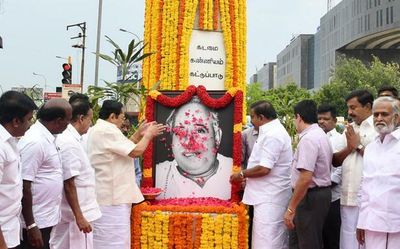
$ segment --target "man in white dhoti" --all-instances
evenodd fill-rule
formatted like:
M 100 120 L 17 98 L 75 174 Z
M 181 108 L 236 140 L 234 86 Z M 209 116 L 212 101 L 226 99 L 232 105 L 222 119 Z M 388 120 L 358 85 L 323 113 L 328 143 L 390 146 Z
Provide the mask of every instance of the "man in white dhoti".
M 84 248 L 89 249 L 93 249 L 93 239 L 92 226 L 90 223 L 99 218 L 101 214 L 99 206 L 96 200 L 94 169 L 91 166 L 87 155 L 82 144 L 82 135 L 86 133 L 92 123 L 93 113 L 88 100 L 71 98 L 70 103 L 72 107 L 72 116 L 71 123 L 64 132 L 57 137 L 56 143 L 60 150 L 64 183 L 64 189 L 63 198 L 61 204 L 61 221 L 53 228 L 50 240 L 50 248 L 57 249 Z
M 20 172 L 20 158 L 19 151 L 17 147 L 18 137 L 23 136 L 30 125 L 33 117 L 33 111 L 38 108 L 33 101 L 27 95 L 14 91 L 7 91 L 0 98 L 0 248 L 13 249 L 19 248 L 20 240 L 20 232 L 21 228 L 19 218 L 21 210 L 22 188 L 22 180 Z
M 292 160 L 292 154 L 291 139 L 287 132 L 277 117 L 276 111 L 270 103 L 266 101 L 258 101 L 251 106 L 251 122 L 259 131 L 259 135 L 255 144 L 248 162 L 247 168 L 238 173 L 231 176 L 231 181 L 242 181 L 246 178 L 246 185 L 243 198 L 244 204 L 254 205 L 254 212 L 252 236 L 252 248 L 275 249 L 284 249 L 288 248 L 288 233 L 284 223 L 283 217 L 291 195 L 290 180 L 290 168 Z
M 142 125 L 133 136 L 129 139 L 124 136 L 120 129 L 125 118 L 122 103 L 112 100 L 105 100 L 101 108 L 97 122 L 89 131 L 87 146 L 90 162 L 95 170 L 97 199 L 102 213 L 102 217 L 94 222 L 94 248 L 99 249 L 126 249 L 130 248 L 130 216 L 132 203 L 138 203 L 144 200 L 139 188 L 136 183 L 134 166 L 132 158 L 142 155 L 151 140 L 165 129 L 164 125 L 158 124 L 154 122 Z
M 353 119 L 353 123 L 347 126 L 346 130 L 343 134 L 338 147 L 340 151 L 334 154 L 332 161 L 333 166 L 338 166 L 342 165 L 342 178 L 341 207 L 341 222 L 340 245 L 340 249 L 359 249 L 359 245 L 356 238 L 356 230 L 359 208 L 357 204 L 357 195 L 359 191 L 363 166 L 363 161 L 364 149 L 374 138 L 377 134 L 373 126 L 371 111 L 373 100 L 372 94 L 366 90 L 354 90 L 346 99 L 349 116 Z
M 364 159 L 363 176 L 361 186 L 361 190 L 360 209 L 357 228 L 357 238 L 361 244 L 365 244 L 365 249 L 396 249 L 400 247 L 400 210 L 398 204 L 400 197 L 400 131 L 397 125 L 397 120 L 399 116 L 399 110 L 397 100 L 390 97 L 380 97 L 374 101 L 372 110 L 373 114 L 374 127 L 379 134 L 366 148 L 364 154 Z

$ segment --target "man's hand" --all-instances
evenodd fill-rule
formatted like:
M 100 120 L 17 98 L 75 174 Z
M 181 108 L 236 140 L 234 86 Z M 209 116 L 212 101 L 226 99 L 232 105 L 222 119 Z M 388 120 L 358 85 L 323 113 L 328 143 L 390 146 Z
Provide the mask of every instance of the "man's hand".
M 144 120 L 144 122 L 142 122 L 139 126 L 137 130 L 137 133 L 142 137 L 144 134 L 149 125 L 154 124 L 152 123 L 156 123 L 155 121 L 148 123 L 147 120 Z
M 27 234 L 28 242 L 32 247 L 37 248 L 42 248 L 44 245 L 42 238 L 42 235 L 38 227 L 35 227 L 28 230 L 27 229 Z
M 365 241 L 365 230 L 363 229 L 357 229 L 356 234 L 357 239 L 360 245 L 364 245 Z
M 354 130 L 353 126 L 349 125 L 348 125 L 346 129 L 345 136 L 346 134 L 347 143 L 347 147 L 352 151 L 356 149 L 360 143 L 360 139 L 359 134 L 357 134 Z
M 92 228 L 89 222 L 83 217 L 82 217 L 76 220 L 76 222 L 78 227 L 81 232 L 86 233 L 90 233 L 92 230 Z
M 243 182 L 244 179 L 240 173 L 233 173 L 230 177 L 230 182 L 233 183 L 239 183 Z
M 294 219 L 295 213 L 293 210 L 292 212 L 288 210 L 287 210 L 284 215 L 284 220 L 286 227 L 290 230 L 294 229 L 295 226 L 293 221 Z
M 1 230 L 1 226 L 0 229 L 0 249 L 8 249 L 8 248 L 7 246 Z
M 153 138 L 163 133 L 163 132 L 166 128 L 166 126 L 162 124 L 158 124 L 155 122 L 151 122 L 153 123 L 149 123 L 144 133 L 144 137 L 145 137 L 151 140 Z

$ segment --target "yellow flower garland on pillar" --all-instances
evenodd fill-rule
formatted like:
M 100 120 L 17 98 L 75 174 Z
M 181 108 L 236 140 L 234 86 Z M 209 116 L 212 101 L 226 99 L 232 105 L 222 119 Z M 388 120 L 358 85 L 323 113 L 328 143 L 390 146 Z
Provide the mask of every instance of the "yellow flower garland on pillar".
M 144 41 L 147 45 L 144 52 L 154 52 L 154 54 L 144 60 L 143 65 L 143 84 L 149 89 L 160 80 L 161 82 L 159 90 L 183 90 L 190 85 L 188 74 L 188 66 L 189 62 L 188 53 L 191 34 L 194 27 L 199 27 L 204 30 L 215 30 L 215 27 L 220 27 L 224 35 L 224 43 L 226 55 L 225 89 L 232 87 L 238 87 L 245 93 L 246 82 L 246 0 L 146 0 L 145 11 L 145 26 Z M 179 33 L 179 20 L 183 20 L 181 31 Z M 196 19 L 196 14 L 200 14 L 199 18 Z M 195 20 L 204 24 L 195 23 Z M 216 8 L 215 4 L 220 4 Z M 217 11 L 220 13 L 213 13 Z

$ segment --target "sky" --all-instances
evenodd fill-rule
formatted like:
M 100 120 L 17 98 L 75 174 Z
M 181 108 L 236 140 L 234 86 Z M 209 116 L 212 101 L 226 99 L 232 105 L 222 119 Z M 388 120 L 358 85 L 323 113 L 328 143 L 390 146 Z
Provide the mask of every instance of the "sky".
M 62 77 L 62 64 L 67 60 L 55 56 L 65 57 L 72 56 L 73 74 L 73 82 L 79 82 L 77 77 L 80 72 L 80 49 L 72 48 L 78 41 L 69 38 L 79 35 L 80 30 L 77 26 L 66 30 L 67 25 L 86 22 L 87 29 L 84 85 L 93 84 L 95 76 L 95 58 L 98 9 L 99 0 L 70 0 L 66 1 L 52 0 L 0 0 L 0 35 L 3 40 L 3 49 L 0 49 L 0 91 L 5 91 L 15 87 L 31 87 L 35 85 L 42 87 L 46 84 L 48 92 L 54 92 L 56 86 L 60 86 Z M 326 0 L 247 0 L 247 80 L 265 63 L 275 61 L 278 53 L 288 45 L 292 37 L 299 34 L 314 34 L 319 26 L 320 18 L 326 13 L 327 5 Z M 121 28 L 132 32 L 142 38 L 144 30 L 144 0 L 103 0 L 100 53 L 111 54 L 112 48 L 106 41 L 104 35 L 109 36 L 123 48 L 127 48 L 129 41 L 135 36 L 118 30 Z M 104 85 L 102 80 L 111 81 L 116 81 L 116 68 L 107 62 L 100 60 L 99 71 L 99 85 Z

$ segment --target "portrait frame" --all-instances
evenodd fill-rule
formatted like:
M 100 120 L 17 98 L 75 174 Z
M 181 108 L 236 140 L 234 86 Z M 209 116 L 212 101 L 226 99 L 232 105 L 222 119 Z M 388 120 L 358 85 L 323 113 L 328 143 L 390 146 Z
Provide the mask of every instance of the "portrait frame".
M 241 148 L 242 146 L 241 137 L 243 114 L 243 92 L 238 88 L 231 88 L 226 91 L 207 91 L 204 86 L 190 86 L 184 91 L 164 91 L 162 92 L 155 90 L 150 91 L 146 101 L 146 106 L 145 117 L 148 122 L 157 121 L 157 108 L 163 107 L 171 109 L 178 108 L 191 100 L 195 95 L 199 98 L 202 104 L 211 109 L 216 110 L 227 108 L 229 105 L 233 105 L 233 123 L 230 128 L 231 130 L 231 138 L 227 138 L 232 145 L 231 150 L 232 156 L 232 173 L 241 171 Z M 157 151 L 155 143 L 159 143 L 158 142 L 156 137 L 149 145 L 144 153 L 143 176 L 142 187 L 154 187 L 155 183 L 155 168 L 157 160 L 160 161 L 156 157 Z M 230 200 L 236 202 L 240 201 L 239 194 L 240 187 L 238 183 L 231 185 L 231 196 Z

